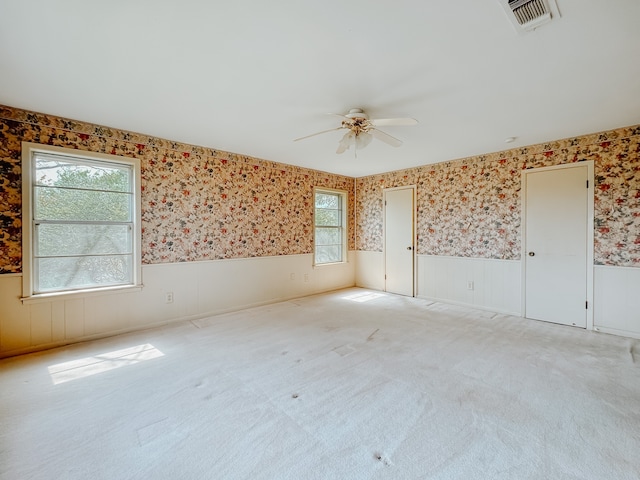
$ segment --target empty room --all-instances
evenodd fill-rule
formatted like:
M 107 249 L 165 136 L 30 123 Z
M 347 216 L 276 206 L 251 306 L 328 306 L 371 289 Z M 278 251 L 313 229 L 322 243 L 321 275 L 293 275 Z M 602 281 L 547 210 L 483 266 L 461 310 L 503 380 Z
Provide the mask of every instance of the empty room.
M 63 0 L 0 3 L 0 480 L 161 479 L 595 479 L 638 480 L 640 471 L 640 3 L 633 0 L 463 0 L 459 2 L 236 2 L 86 2 Z

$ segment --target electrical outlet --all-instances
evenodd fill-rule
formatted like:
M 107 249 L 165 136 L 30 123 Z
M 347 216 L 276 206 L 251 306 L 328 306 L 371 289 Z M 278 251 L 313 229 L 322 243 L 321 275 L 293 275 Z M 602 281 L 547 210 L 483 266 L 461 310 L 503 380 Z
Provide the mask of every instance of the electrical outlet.
M 290 273 L 290 280 L 295 280 L 295 273 Z
M 173 292 L 166 292 L 165 301 L 165 303 L 170 304 L 168 303 L 173 303 L 174 299 L 174 295 Z
M 468 281 L 467 284 L 467 289 L 470 290 L 474 290 L 474 282 L 472 281 Z
M 308 282 L 309 280 L 309 276 L 308 274 L 304 274 L 304 282 Z

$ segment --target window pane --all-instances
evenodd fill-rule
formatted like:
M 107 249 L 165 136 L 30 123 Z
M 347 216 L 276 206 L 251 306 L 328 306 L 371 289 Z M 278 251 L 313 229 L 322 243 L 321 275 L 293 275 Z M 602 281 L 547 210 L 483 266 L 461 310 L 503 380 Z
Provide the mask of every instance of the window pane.
M 132 192 L 131 177 L 131 169 L 127 166 L 120 166 L 108 163 L 96 164 L 86 161 L 76 161 L 67 158 L 47 155 L 36 155 L 36 184 L 53 186 L 126 192 Z
M 345 248 L 344 241 L 343 209 L 345 201 L 345 194 L 338 192 L 329 192 L 315 191 L 314 230 L 315 264 L 342 262 Z
M 315 225 L 320 226 L 341 226 L 341 222 L 342 218 L 341 212 L 337 210 L 333 210 L 317 209 L 315 213 Z
M 35 237 L 36 256 L 61 256 L 84 255 L 125 254 L 132 253 L 132 238 L 129 225 L 40 224 L 36 226 Z
M 34 216 L 36 220 L 56 220 L 111 221 L 131 221 L 131 212 L 130 203 L 132 199 L 132 195 L 128 193 L 120 193 L 64 189 L 52 187 L 35 187 L 35 195 Z
M 321 228 L 319 227 L 315 229 L 315 242 L 317 246 L 326 245 L 341 245 L 342 241 L 342 233 L 341 228 Z
M 140 238 L 139 211 L 137 204 L 139 197 L 139 162 L 134 159 L 122 158 L 42 145 L 26 144 L 23 159 L 23 171 L 30 182 L 25 193 L 29 199 L 23 212 L 23 223 L 31 225 L 24 254 L 31 259 L 29 272 L 25 272 L 25 295 L 120 285 L 131 285 L 138 281 L 140 262 L 137 247 Z
M 338 262 L 342 261 L 342 250 L 341 246 L 337 245 L 331 246 L 316 246 L 316 263 L 327 263 Z
M 129 284 L 133 283 L 132 274 L 132 255 L 114 255 L 112 256 L 41 258 L 35 258 L 35 270 L 37 274 L 35 280 L 35 291 L 39 293 L 43 292 L 84 288 Z
M 319 208 L 340 209 L 340 195 L 336 194 L 316 193 L 315 200 L 315 207 Z

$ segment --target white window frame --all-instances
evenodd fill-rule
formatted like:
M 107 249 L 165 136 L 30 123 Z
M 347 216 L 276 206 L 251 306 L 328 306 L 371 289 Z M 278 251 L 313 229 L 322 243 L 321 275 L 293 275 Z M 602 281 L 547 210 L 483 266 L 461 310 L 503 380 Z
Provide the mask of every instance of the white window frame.
M 335 189 L 320 187 L 314 187 L 313 196 L 313 238 L 314 242 L 313 259 L 313 265 L 316 266 L 334 265 L 348 262 L 347 261 L 347 234 L 348 226 L 347 222 L 348 202 L 348 196 L 346 191 Z M 317 255 L 316 232 L 316 194 L 322 194 L 337 195 L 340 197 L 341 207 L 341 226 L 336 228 L 341 228 L 341 260 L 336 262 L 316 262 Z
M 31 301 L 46 300 L 61 296 L 66 298 L 76 296 L 85 296 L 89 294 L 100 294 L 142 288 L 141 259 L 141 178 L 140 163 L 138 159 L 52 146 L 28 142 L 22 142 L 22 210 L 23 214 L 22 235 L 22 281 L 23 285 L 22 300 L 25 304 Z M 36 170 L 34 163 L 34 157 L 36 153 L 51 154 L 58 156 L 69 157 L 76 161 L 85 161 L 89 164 L 104 163 L 125 165 L 133 169 L 133 210 L 132 214 L 133 226 L 133 236 L 132 240 L 133 254 L 131 283 L 112 286 L 100 286 L 68 290 L 63 290 L 40 293 L 34 293 L 34 220 L 33 199 Z

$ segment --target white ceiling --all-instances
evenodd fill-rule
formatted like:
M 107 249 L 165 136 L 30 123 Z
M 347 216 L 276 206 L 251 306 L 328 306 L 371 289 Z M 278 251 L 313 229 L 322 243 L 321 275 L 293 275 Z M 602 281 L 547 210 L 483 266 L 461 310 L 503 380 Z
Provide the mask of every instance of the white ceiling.
M 353 176 L 360 176 L 464 157 L 640 123 L 640 2 L 636 0 L 556 0 L 562 16 L 530 33 L 518 34 L 498 0 L 397 0 L 390 2 L 363 0 L 281 1 L 247 0 L 113 0 L 93 3 L 85 0 L 0 0 L 0 103 L 265 159 Z M 344 113 L 351 107 L 363 107 L 372 117 L 410 116 L 420 120 L 418 126 L 381 128 L 405 142 L 399 149 L 375 140 L 355 158 L 352 149 L 339 156 L 334 152 L 343 133 L 336 131 L 294 143 L 292 139 L 341 125 L 340 119 L 326 113 Z M 518 137 L 513 144 L 504 144 L 505 137 Z

